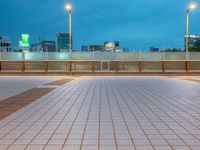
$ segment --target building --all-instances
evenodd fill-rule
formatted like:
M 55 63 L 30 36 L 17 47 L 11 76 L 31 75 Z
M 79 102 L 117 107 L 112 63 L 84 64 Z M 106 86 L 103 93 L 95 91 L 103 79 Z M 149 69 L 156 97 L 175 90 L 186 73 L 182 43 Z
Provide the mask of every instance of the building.
M 122 51 L 122 49 L 120 49 L 120 43 L 118 42 L 104 42 L 104 45 L 95 45 L 83 46 L 81 47 L 81 51 L 96 51 L 105 52 L 109 52 Z
M 57 47 L 58 51 L 69 51 L 69 33 L 57 33 Z
M 151 47 L 150 48 L 150 52 L 159 52 L 159 48 Z
M 105 46 L 103 45 L 89 45 L 89 51 L 103 51 L 101 52 L 105 51 Z
M 30 52 L 41 52 L 42 51 L 41 44 L 42 43 L 34 43 L 30 45 Z
M 200 48 L 200 36 L 194 35 L 189 35 L 188 38 L 188 45 L 189 49 L 196 49 Z M 186 46 L 186 35 L 185 37 L 185 48 Z
M 121 48 L 122 52 L 130 52 L 129 48 L 122 48 L 122 50 Z
M 56 52 L 57 51 L 56 48 L 56 42 L 54 41 L 42 41 L 41 44 L 41 48 L 43 52 Z
M 43 42 L 31 44 L 30 49 L 31 52 L 56 52 L 57 51 L 56 48 L 56 42 L 54 41 L 41 41 Z
M 81 46 L 81 51 L 89 51 L 89 50 L 88 46 Z
M 0 51 L 5 52 L 11 52 L 12 50 L 12 45 L 10 40 L 9 39 L 9 38 L 4 37 L 0 36 Z

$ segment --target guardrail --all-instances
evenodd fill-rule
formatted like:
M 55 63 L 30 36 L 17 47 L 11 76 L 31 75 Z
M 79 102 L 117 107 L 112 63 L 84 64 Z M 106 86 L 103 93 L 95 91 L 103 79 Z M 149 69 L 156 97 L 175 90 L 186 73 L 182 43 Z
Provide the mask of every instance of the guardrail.
M 95 61 L 107 60 L 111 61 L 115 60 L 122 61 L 144 61 L 148 60 L 152 61 L 165 60 L 200 60 L 200 52 L 191 52 L 189 53 L 181 52 L 133 52 L 127 53 L 129 52 L 74 52 L 70 53 L 66 52 L 27 52 L 23 53 L 17 52 L 0 52 L 0 60 L 19 61 L 36 61 L 51 60 L 49 61 L 56 60 L 97 60 Z
M 146 72 L 200 72 L 200 52 L 193 52 L 189 53 L 181 52 L 174 52 L 146 53 L 123 53 L 115 52 L 117 53 L 101 52 L 79 52 L 67 53 L 63 52 L 57 53 L 58 52 L 46 53 L 8 53 L 0 52 L 0 72 L 141 72 L 139 73 Z

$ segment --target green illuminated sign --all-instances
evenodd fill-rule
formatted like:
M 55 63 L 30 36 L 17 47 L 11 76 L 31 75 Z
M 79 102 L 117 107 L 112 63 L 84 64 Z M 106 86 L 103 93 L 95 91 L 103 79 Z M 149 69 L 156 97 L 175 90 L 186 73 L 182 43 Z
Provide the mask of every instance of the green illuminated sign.
M 27 34 L 22 34 L 21 37 L 21 46 L 24 47 L 29 47 L 29 35 Z

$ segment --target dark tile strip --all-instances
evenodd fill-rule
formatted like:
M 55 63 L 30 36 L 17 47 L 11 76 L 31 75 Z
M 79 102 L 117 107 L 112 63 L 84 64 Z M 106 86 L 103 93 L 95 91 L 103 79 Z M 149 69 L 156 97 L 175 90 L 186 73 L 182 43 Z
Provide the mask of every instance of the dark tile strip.
M 1 120 L 15 112 L 22 108 L 38 99 L 51 91 L 55 89 L 56 88 L 34 88 L 19 94 L 3 100 L 1 101 L 0 102 L 0 120 Z
M 193 79 L 183 78 L 183 80 L 193 81 L 196 82 L 200 82 L 200 80 L 196 79 Z
M 59 80 L 56 81 L 52 82 L 51 82 L 45 85 L 51 85 L 49 86 L 58 85 L 64 85 L 64 84 L 69 82 L 73 80 L 74 79 L 63 79 Z

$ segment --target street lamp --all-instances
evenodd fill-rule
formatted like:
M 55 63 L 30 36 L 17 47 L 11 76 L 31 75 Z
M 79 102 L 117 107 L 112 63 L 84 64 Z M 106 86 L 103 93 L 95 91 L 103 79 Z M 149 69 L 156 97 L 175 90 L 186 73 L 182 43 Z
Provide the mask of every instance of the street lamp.
M 197 6 L 196 3 L 191 3 L 188 8 L 187 10 L 186 17 L 186 52 L 189 52 L 189 42 L 188 44 L 189 40 L 189 15 L 190 11 L 194 10 L 196 7 Z
M 71 53 L 72 49 L 72 6 L 70 4 L 66 4 L 66 6 L 65 7 L 69 14 L 69 50 Z

